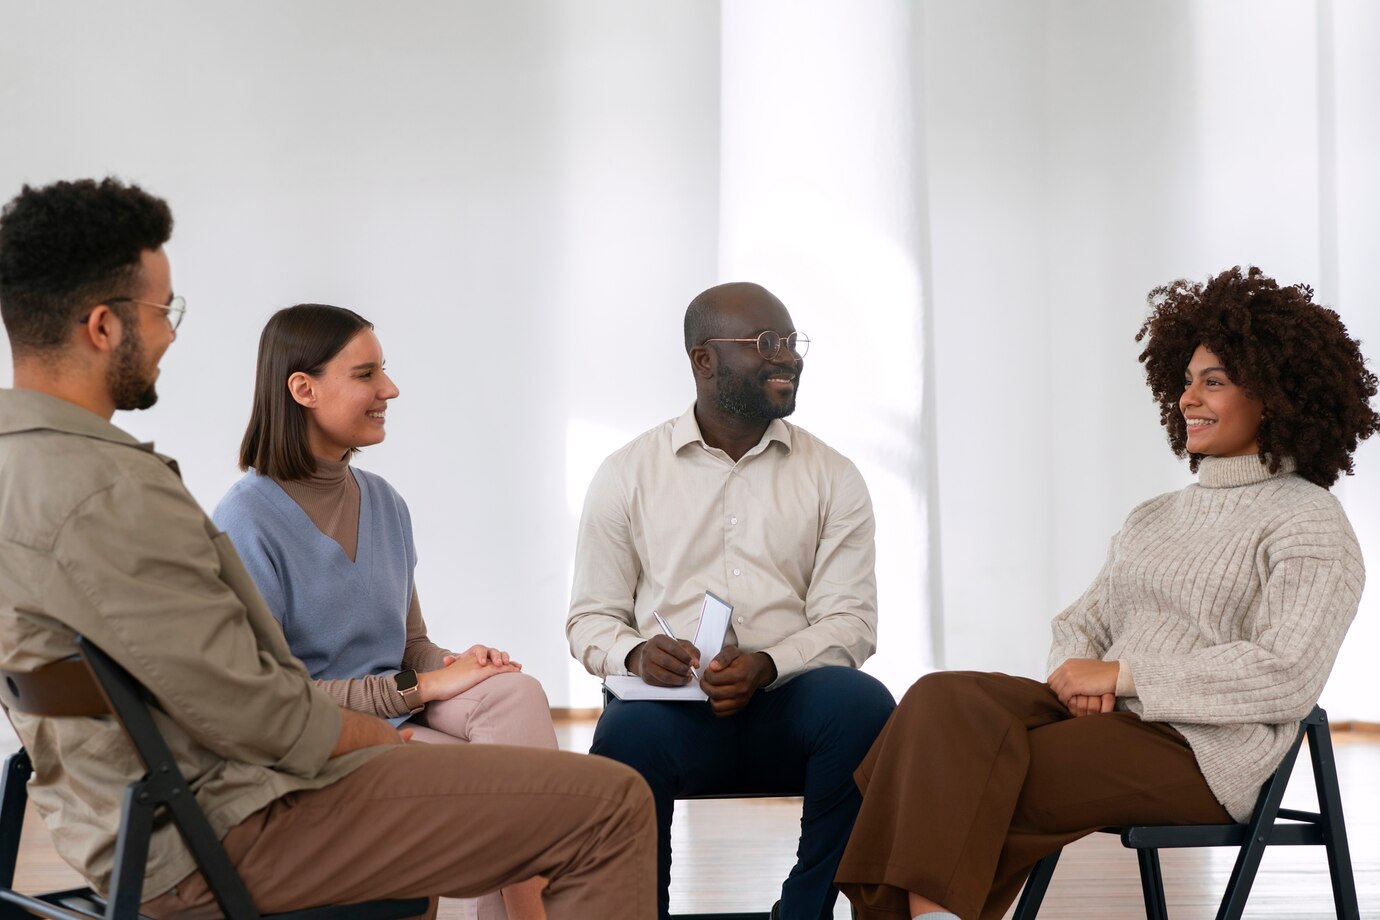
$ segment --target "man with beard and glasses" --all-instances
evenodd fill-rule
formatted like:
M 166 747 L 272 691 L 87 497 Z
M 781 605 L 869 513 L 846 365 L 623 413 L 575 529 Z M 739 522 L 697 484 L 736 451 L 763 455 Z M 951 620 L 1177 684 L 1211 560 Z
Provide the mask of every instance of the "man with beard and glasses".
M 895 706 L 882 684 L 857 669 L 876 649 L 874 520 L 866 486 L 854 464 L 804 430 L 783 420 L 793 412 L 809 339 L 797 331 L 782 301 L 757 284 L 733 283 L 713 287 L 693 299 L 684 316 L 685 344 L 696 386 L 696 402 L 682 415 L 640 436 L 604 461 L 589 489 L 580 526 L 567 633 L 573 654 L 597 677 L 635 675 L 654 687 L 678 687 L 697 680 L 709 701 L 610 700 L 599 721 L 591 751 L 636 767 L 651 787 L 657 807 L 659 918 L 669 917 L 670 831 L 674 799 L 685 796 L 770 791 L 804 795 L 798 862 L 786 880 L 772 916 L 797 920 L 831 917 L 837 893 L 832 880 L 861 799 L 851 776 Z M 706 591 L 734 606 L 722 652 L 705 662 L 691 643 Z M 665 636 L 658 614 L 680 640 Z
M 72 654 L 74 634 L 83 634 L 134 675 L 153 697 L 167 745 L 261 913 L 396 897 L 473 897 L 535 877 L 546 878 L 546 917 L 644 920 L 653 912 L 653 807 L 644 782 L 625 765 L 566 752 L 487 745 L 405 744 L 409 737 L 378 717 L 338 707 L 295 657 L 226 534 L 219 532 L 184 487 L 175 464 L 109 422 L 115 411 L 153 406 L 159 364 L 186 306 L 173 292 L 165 246 L 173 220 L 166 202 L 110 178 L 27 187 L 0 212 L 0 311 L 13 349 L 15 387 L 0 394 L 0 667 L 25 673 Z M 34 764 L 31 797 L 61 855 L 100 893 L 108 893 L 124 788 L 146 772 L 117 722 L 108 718 L 47 718 L 8 713 Z M 140 913 L 157 918 L 214 911 L 214 897 L 173 824 L 162 821 L 152 830 Z

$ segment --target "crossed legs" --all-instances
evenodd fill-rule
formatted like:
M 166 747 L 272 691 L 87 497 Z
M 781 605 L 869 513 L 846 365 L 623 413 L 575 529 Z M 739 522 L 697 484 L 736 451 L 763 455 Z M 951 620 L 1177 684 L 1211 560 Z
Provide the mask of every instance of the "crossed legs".
M 912 892 L 966 919 L 998 920 L 1018 893 L 1034 862 L 1069 843 L 1110 824 L 1226 823 L 1232 819 L 1211 793 L 1185 740 L 1168 725 L 1144 722 L 1127 711 L 1073 718 L 1043 683 L 1001 674 L 942 672 L 924 677 L 909 690 L 856 774 L 865 798 L 836 878 L 864 920 L 910 920 L 908 894 Z

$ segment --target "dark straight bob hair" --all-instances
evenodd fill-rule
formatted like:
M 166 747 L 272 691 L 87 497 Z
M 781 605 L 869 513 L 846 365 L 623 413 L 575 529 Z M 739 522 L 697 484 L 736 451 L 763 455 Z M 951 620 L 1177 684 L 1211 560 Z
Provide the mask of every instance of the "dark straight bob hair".
M 319 377 L 327 363 L 359 332 L 374 325 L 350 309 L 320 304 L 300 304 L 277 311 L 267 323 L 259 341 L 256 378 L 251 417 L 240 448 L 239 469 L 254 468 L 259 474 L 286 481 L 304 479 L 316 472 L 316 463 L 308 444 L 306 410 L 291 397 L 286 382 L 297 371 Z

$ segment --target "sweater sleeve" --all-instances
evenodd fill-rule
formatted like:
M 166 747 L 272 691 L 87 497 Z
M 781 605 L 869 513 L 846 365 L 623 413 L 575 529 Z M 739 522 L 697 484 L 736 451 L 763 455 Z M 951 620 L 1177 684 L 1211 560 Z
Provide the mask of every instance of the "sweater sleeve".
M 426 624 L 422 616 L 417 592 L 414 585 L 407 614 L 407 637 L 402 660 L 403 667 L 424 671 L 438 670 L 444 666 L 444 657 L 455 653 L 436 644 L 429 639 Z
M 318 679 L 314 681 L 317 687 L 325 692 L 341 707 L 377 716 L 384 719 L 408 716 L 409 710 L 404 707 L 392 674 L 387 674 L 345 679 Z
M 1051 673 L 1070 658 L 1101 659 L 1112 643 L 1111 627 L 1102 600 L 1115 549 L 1115 540 L 1104 565 L 1092 583 L 1078 599 L 1054 618 L 1051 624 L 1052 642 L 1047 662 L 1046 672 Z
M 1357 611 L 1365 574 L 1355 537 L 1343 518 L 1335 529 L 1288 533 L 1267 550 L 1264 557 L 1268 574 L 1247 635 L 1239 640 L 1178 652 L 1127 654 L 1145 720 L 1195 724 L 1286 723 L 1304 718 L 1319 698 L 1348 628 Z

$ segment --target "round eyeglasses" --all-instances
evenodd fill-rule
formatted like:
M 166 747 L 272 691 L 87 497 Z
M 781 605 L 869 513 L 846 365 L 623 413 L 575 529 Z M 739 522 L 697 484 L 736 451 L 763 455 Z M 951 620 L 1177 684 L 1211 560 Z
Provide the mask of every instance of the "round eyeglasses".
M 744 344 L 754 344 L 762 358 L 767 361 L 773 361 L 780 353 L 783 346 L 797 358 L 803 358 L 809 350 L 811 340 L 808 336 L 798 332 L 792 332 L 785 336 L 770 330 L 761 333 L 754 338 L 712 338 L 705 340 L 704 344 L 715 342 L 726 342 Z
M 164 311 L 168 321 L 173 331 L 178 329 L 186 311 L 186 297 L 180 296 L 175 296 L 166 304 L 145 301 L 129 297 L 118 297 L 106 299 L 103 303 L 107 304 L 126 302 L 149 306 Z M 85 324 L 89 319 L 90 313 L 78 319 L 78 323 Z

